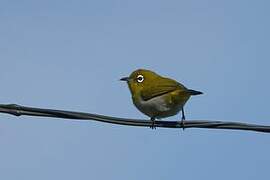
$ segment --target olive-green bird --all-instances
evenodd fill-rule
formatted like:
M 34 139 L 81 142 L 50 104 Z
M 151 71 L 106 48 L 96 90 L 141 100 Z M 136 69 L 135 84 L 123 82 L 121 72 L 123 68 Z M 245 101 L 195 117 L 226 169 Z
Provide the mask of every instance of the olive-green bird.
M 202 92 L 189 89 L 180 83 L 174 80 L 169 78 L 163 77 L 152 71 L 144 69 L 138 69 L 131 73 L 129 77 L 126 77 L 119 79 L 127 82 L 131 93 L 133 102 L 137 109 L 143 113 L 151 118 L 152 123 L 151 128 L 155 128 L 155 119 L 165 118 L 171 116 L 175 115 L 181 111 L 182 111 L 182 122 L 183 124 L 185 119 L 184 108 L 185 104 L 191 96 L 203 94 Z

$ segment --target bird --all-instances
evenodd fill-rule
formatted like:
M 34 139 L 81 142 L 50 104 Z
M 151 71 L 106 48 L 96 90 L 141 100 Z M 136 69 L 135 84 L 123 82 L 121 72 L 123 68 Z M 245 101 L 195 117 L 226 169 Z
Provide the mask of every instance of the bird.
M 152 122 L 150 128 L 155 129 L 155 120 L 165 118 L 176 115 L 181 111 L 182 113 L 181 123 L 184 130 L 184 123 L 185 117 L 184 106 L 191 96 L 199 95 L 203 94 L 202 92 L 190 89 L 189 89 L 182 84 L 173 79 L 161 76 L 153 71 L 145 69 L 137 69 L 131 73 L 128 77 L 124 77 L 119 80 L 127 82 L 132 98 L 133 103 L 137 109 L 150 118 Z

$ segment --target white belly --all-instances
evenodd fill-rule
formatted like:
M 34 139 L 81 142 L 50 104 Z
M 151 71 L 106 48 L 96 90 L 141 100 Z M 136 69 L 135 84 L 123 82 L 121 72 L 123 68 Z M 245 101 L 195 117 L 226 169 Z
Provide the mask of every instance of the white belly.
M 141 99 L 138 101 L 134 102 L 135 105 L 141 112 L 150 117 L 159 118 L 163 118 L 175 115 L 182 109 L 183 105 L 184 104 L 173 105 L 169 103 L 168 103 L 163 99 L 166 99 L 162 96 L 158 96 L 147 101 L 145 101 Z

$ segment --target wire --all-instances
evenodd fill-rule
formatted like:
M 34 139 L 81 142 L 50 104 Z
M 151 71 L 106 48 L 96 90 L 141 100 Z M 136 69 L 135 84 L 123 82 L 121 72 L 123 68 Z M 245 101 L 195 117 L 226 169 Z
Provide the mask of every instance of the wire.
M 46 109 L 30 107 L 22 106 L 15 104 L 0 104 L 0 113 L 4 113 L 19 116 L 25 115 L 29 116 L 48 117 L 68 119 L 79 120 L 91 120 L 121 125 L 133 126 L 150 127 L 152 123 L 150 120 L 132 119 L 114 117 L 88 113 L 81 112 L 67 111 L 62 110 Z M 155 121 L 155 126 L 163 128 L 198 128 L 219 129 L 242 130 L 256 131 L 259 132 L 270 133 L 270 126 L 251 124 L 235 122 L 216 121 L 200 120 L 187 120 L 183 123 L 180 121 Z

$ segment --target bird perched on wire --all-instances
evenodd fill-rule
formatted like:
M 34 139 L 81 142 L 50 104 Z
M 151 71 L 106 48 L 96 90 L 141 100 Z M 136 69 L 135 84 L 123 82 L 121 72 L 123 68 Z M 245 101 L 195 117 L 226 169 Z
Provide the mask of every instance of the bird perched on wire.
M 203 94 L 202 92 L 189 89 L 180 83 L 174 80 L 169 78 L 163 77 L 152 71 L 144 69 L 138 69 L 131 73 L 129 77 L 124 77 L 119 80 L 126 81 L 129 87 L 134 105 L 143 113 L 151 118 L 152 123 L 151 128 L 155 128 L 155 120 L 175 115 L 181 111 L 182 113 L 182 118 L 181 122 L 183 127 L 185 118 L 184 107 L 185 104 L 191 96 Z

